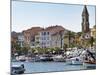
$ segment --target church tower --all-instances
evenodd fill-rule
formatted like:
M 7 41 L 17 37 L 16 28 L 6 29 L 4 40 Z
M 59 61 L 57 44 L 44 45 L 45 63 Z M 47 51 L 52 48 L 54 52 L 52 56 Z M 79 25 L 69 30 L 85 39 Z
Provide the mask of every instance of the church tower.
M 85 4 L 83 9 L 82 16 L 82 32 L 84 33 L 88 33 L 89 31 L 89 14 L 86 6 Z

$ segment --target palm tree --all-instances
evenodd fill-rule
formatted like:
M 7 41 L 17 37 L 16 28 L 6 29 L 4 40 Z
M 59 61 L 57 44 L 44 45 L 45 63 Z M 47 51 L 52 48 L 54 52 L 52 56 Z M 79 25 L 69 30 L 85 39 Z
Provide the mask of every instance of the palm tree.
M 65 34 L 64 38 L 68 38 L 68 47 L 72 46 L 71 45 L 71 38 L 74 38 L 75 37 L 75 33 L 70 31 L 69 31 Z
M 22 47 L 21 52 L 22 50 L 22 54 L 27 55 L 28 53 L 29 47 Z
M 67 46 L 68 48 L 67 44 L 64 44 L 63 49 L 66 51 Z
M 17 53 L 19 54 L 17 55 L 20 55 L 22 51 L 21 52 L 21 48 L 20 45 L 16 42 L 11 41 L 11 44 L 12 54 Z

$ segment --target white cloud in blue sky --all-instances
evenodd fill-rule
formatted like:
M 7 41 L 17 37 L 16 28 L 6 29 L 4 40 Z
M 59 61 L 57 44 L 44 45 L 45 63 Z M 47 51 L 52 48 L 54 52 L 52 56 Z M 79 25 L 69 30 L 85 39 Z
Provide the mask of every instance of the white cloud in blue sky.
M 81 21 L 82 17 L 81 16 L 83 9 L 84 6 L 82 5 L 78 5 L 64 4 L 44 3 L 29 2 L 13 1 L 12 2 L 12 31 L 21 32 L 23 30 L 27 29 L 31 27 L 38 26 L 43 27 L 47 27 L 53 25 L 61 25 L 67 29 L 71 30 L 76 32 L 81 31 L 81 25 L 82 19 Z M 90 26 L 91 28 L 94 24 L 95 26 L 95 6 L 87 6 L 87 7 L 89 14 L 89 18 Z

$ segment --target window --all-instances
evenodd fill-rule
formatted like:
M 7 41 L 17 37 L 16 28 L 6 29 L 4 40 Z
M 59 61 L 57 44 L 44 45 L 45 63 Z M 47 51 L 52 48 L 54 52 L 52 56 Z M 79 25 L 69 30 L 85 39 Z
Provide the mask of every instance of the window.
M 46 32 L 44 32 L 44 35 L 46 35 Z
M 49 35 L 49 32 L 47 32 L 47 35 Z

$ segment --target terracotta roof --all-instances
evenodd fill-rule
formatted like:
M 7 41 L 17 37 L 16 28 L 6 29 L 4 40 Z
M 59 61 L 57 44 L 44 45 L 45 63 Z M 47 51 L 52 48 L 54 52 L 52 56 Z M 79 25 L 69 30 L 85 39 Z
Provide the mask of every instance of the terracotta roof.
M 57 26 L 50 26 L 46 28 L 37 27 L 33 27 L 27 30 L 25 30 L 22 32 L 28 33 L 32 35 L 37 35 L 39 33 L 37 32 L 42 32 L 47 31 L 52 33 L 52 35 L 60 32 L 60 31 L 64 31 L 66 29 L 64 27 L 56 25 Z
M 40 27 L 33 27 L 29 29 L 22 31 L 25 33 L 29 33 L 35 35 L 39 33 L 37 32 L 39 32 L 44 29 Z

